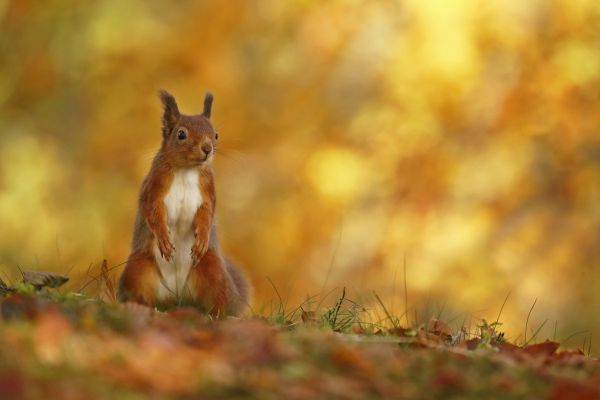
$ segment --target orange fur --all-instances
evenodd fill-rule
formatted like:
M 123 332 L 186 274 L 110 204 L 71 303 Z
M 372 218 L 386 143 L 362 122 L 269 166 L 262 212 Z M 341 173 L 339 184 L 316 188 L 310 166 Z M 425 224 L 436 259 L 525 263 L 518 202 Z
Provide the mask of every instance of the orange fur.
M 216 144 L 216 133 L 209 121 L 212 96 L 207 94 L 203 115 L 188 116 L 180 114 L 174 98 L 166 92 L 160 92 L 164 107 L 163 124 L 163 141 L 140 191 L 138 212 L 134 229 L 131 254 L 119 281 L 118 298 L 122 301 L 134 301 L 152 306 L 170 307 L 184 303 L 198 306 L 216 316 L 240 313 L 244 305 L 248 303 L 249 284 L 243 272 L 234 265 L 224 259 L 218 242 L 214 221 L 216 200 L 212 167 L 212 158 Z M 174 244 L 169 223 L 177 225 L 180 214 L 170 215 L 165 199 L 174 183 L 174 173 L 181 170 L 198 170 L 198 193 L 199 204 L 189 226 L 171 225 L 174 229 L 183 229 L 184 239 L 189 231 L 194 234 L 194 243 L 189 248 L 177 249 L 184 241 Z M 181 266 L 182 262 L 190 268 L 181 293 L 168 288 L 164 273 L 169 274 Z M 157 262 L 158 253 L 154 251 L 155 245 L 164 261 Z M 191 261 L 187 264 L 187 259 L 182 251 L 191 254 Z M 190 189 L 188 183 L 184 183 L 184 190 Z
M 157 267 L 153 256 L 139 252 L 137 253 L 132 253 L 128 259 L 127 266 L 120 278 L 119 297 L 120 301 L 133 301 L 148 305 L 156 305 L 157 301 L 156 296 L 157 289 L 160 281 L 160 273 Z

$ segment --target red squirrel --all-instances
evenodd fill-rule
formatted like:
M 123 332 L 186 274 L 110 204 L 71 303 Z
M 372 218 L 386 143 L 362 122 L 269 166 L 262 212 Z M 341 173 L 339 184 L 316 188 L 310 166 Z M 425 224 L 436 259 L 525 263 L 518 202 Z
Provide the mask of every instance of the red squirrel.
M 218 135 L 210 121 L 213 98 L 210 92 L 206 94 L 202 115 L 184 115 L 180 113 L 174 97 L 166 91 L 161 91 L 160 96 L 164 108 L 162 120 L 162 144 L 141 187 L 130 255 L 119 281 L 118 297 L 120 301 L 133 301 L 155 307 L 164 308 L 180 305 L 190 305 L 200 308 L 216 317 L 239 314 L 248 302 L 249 284 L 243 272 L 223 256 L 217 237 L 215 222 L 215 206 L 216 202 L 212 162 L 217 146 Z

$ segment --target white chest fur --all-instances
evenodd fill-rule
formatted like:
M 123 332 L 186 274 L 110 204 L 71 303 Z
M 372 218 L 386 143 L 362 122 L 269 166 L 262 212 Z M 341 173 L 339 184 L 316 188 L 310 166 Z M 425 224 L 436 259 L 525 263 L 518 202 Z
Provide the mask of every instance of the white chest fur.
M 162 275 L 163 281 L 159 288 L 158 295 L 159 300 L 175 297 L 179 299 L 187 295 L 186 281 L 192 262 L 190 251 L 195 241 L 193 224 L 196 213 L 203 201 L 199 186 L 199 169 L 182 169 L 174 172 L 173 180 L 168 192 L 164 199 L 167 215 L 167 222 L 170 232 L 170 238 L 175 248 L 173 258 L 167 262 L 160 254 L 158 247 L 154 244 L 154 254 Z

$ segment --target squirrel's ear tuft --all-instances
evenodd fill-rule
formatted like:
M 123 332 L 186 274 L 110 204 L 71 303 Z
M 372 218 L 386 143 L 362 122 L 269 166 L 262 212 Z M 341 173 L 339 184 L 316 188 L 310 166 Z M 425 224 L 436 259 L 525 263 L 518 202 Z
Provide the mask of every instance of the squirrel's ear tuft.
M 162 127 L 163 137 L 168 136 L 170 132 L 174 129 L 180 115 L 175 99 L 171 94 L 164 90 L 161 90 L 159 94 L 164 107 L 164 111 L 162 120 L 163 128 Z
M 208 119 L 210 118 L 211 114 L 211 110 L 213 101 L 213 97 L 212 93 L 208 92 L 207 91 L 204 101 L 204 107 L 202 115 Z

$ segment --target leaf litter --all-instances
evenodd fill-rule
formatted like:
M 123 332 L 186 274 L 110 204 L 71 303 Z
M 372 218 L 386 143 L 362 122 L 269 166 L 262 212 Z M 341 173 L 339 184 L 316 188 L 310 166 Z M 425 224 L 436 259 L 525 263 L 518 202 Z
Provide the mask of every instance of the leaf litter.
M 468 339 L 464 331 L 457 331 L 440 318 L 432 318 L 424 327 L 401 327 L 397 318 L 390 329 L 362 324 L 351 318 L 356 309 L 348 311 L 341 306 L 345 292 L 332 308 L 322 313 L 302 309 L 297 322 L 276 324 L 263 317 L 212 320 L 193 308 L 180 308 L 163 312 L 135 303 L 117 304 L 72 293 L 60 294 L 45 288 L 31 291 L 21 289 L 5 293 L 0 302 L 0 393 L 7 398 L 21 399 L 52 398 L 88 399 L 103 398 L 139 398 L 182 399 L 202 397 L 213 398 L 366 399 L 371 398 L 410 399 L 549 398 L 557 400 L 576 398 L 600 399 L 600 362 L 578 350 L 559 351 L 559 343 L 547 340 L 520 346 L 507 342 L 499 329 L 500 323 L 481 321 L 478 336 Z M 103 297 L 112 298 L 108 287 Z

